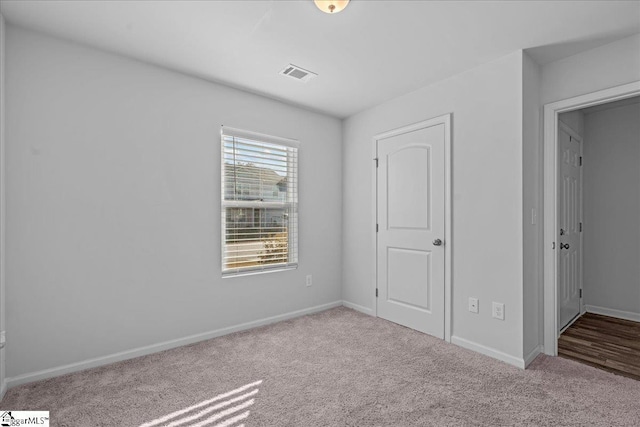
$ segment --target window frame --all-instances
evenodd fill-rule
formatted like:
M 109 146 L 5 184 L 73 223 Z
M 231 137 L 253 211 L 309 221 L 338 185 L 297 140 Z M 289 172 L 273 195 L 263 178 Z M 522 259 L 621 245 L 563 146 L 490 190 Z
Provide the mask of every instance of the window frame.
M 299 239 L 298 189 L 299 174 L 298 155 L 300 144 L 298 140 L 280 137 L 230 127 L 222 125 L 220 134 L 221 166 L 221 195 L 220 199 L 221 205 L 221 268 L 222 278 L 226 278 L 267 273 L 297 269 L 299 261 L 298 256 Z M 259 144 L 264 143 L 278 146 L 286 150 L 287 174 L 286 201 L 241 200 L 226 200 L 225 138 L 231 138 L 238 139 Z M 244 267 L 225 268 L 225 248 L 227 244 L 227 208 L 272 209 L 289 209 L 289 214 L 287 220 L 287 262 Z M 293 167 L 292 173 L 288 170 Z

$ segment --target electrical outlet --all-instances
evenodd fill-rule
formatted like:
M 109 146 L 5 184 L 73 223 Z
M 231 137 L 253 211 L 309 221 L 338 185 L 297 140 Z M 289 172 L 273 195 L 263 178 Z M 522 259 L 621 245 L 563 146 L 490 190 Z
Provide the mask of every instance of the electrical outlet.
M 468 308 L 470 312 L 474 313 L 478 313 L 479 311 L 479 307 L 478 305 L 479 303 L 477 298 L 474 298 L 470 297 L 469 300 L 469 306 Z
M 312 286 L 312 275 L 307 275 L 306 278 L 306 286 L 308 287 Z
M 504 320 L 504 305 L 503 303 L 493 302 L 492 307 L 492 317 L 500 320 Z

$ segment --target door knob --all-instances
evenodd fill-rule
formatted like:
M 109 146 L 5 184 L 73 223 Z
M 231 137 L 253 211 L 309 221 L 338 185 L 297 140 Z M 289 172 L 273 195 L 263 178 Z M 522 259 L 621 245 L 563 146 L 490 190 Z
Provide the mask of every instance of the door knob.
M 570 245 L 568 243 L 566 244 L 561 243 L 560 245 L 560 249 L 569 249 L 570 247 Z
M 442 240 L 440 239 L 437 239 L 433 240 L 433 245 L 436 246 L 441 246 L 442 244 Z

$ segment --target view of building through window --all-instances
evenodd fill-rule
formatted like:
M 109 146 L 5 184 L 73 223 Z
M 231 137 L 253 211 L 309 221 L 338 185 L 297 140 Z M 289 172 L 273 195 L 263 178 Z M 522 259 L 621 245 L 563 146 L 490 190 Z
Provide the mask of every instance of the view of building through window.
M 222 206 L 223 238 L 222 265 L 224 274 L 232 274 L 244 271 L 287 267 L 297 264 L 297 148 L 274 143 L 246 138 L 223 131 L 222 142 L 223 176 L 223 195 Z

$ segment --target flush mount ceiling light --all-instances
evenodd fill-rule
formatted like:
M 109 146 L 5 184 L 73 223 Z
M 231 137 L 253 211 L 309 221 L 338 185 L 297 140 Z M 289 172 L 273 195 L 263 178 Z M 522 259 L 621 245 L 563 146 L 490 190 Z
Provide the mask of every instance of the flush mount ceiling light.
M 329 14 L 337 13 L 345 9 L 348 4 L 350 0 L 314 0 L 315 5 L 322 11 Z

